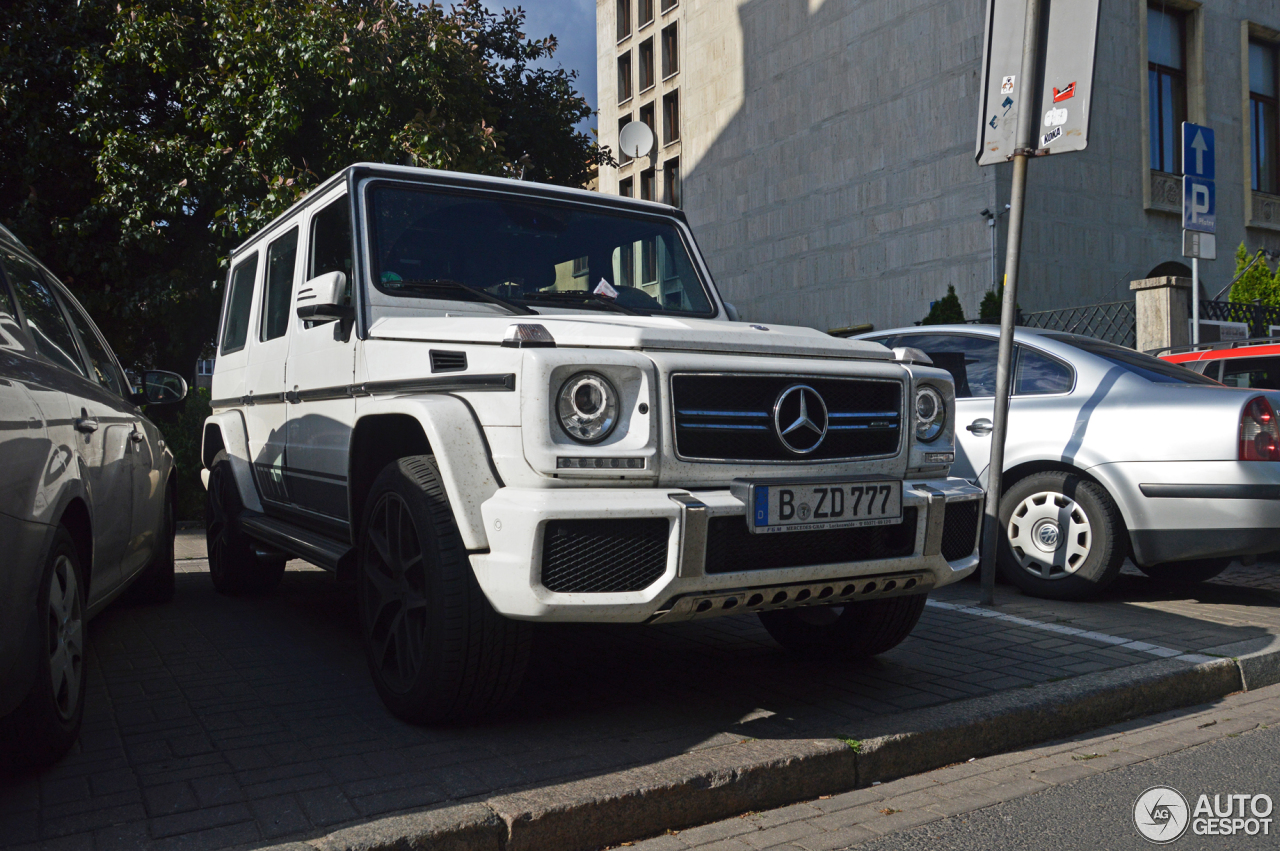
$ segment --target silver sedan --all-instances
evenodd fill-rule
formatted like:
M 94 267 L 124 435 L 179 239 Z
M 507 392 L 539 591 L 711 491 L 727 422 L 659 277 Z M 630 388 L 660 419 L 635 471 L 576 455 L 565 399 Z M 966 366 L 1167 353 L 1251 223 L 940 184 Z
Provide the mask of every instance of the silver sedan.
M 1117 576 L 1127 555 L 1152 578 L 1177 582 L 1203 581 L 1220 573 L 1235 558 L 1280 549 L 1280 392 L 1227 387 L 1184 368 L 1090 337 L 1020 327 L 1015 334 L 1014 396 L 1011 401 L 1000 514 L 1003 532 L 998 561 L 1001 574 L 1028 594 L 1056 599 L 1081 599 L 1097 593 Z M 957 457 L 952 473 L 986 485 L 994 404 L 998 327 L 965 325 L 905 328 L 863 335 L 888 347 L 917 347 L 952 374 L 956 383 Z

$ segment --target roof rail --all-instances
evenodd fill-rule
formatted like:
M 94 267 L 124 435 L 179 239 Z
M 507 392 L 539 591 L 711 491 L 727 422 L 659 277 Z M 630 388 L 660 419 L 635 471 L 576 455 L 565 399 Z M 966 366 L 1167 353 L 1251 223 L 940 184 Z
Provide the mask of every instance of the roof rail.
M 1197 351 L 1208 351 L 1269 344 L 1275 345 L 1280 343 L 1280 336 L 1251 337 L 1246 339 L 1186 345 L 1173 347 L 1163 347 L 1148 350 L 1144 353 L 1154 356 L 1162 354 L 1176 354 Z

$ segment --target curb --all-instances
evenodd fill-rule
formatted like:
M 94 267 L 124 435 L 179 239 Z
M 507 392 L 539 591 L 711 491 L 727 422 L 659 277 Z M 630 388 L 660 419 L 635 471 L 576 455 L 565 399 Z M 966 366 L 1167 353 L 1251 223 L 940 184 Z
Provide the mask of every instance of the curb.
M 272 851 L 408 851 L 412 849 L 446 849 L 450 851 L 528 851 L 551 848 L 561 851 L 583 851 L 845 791 L 1089 731 L 1142 716 L 1205 703 L 1239 691 L 1280 683 L 1280 637 L 1267 637 L 1209 650 L 1227 657 L 1199 663 L 1166 659 L 902 713 L 889 719 L 872 719 L 858 732 L 862 739 L 751 740 L 676 756 L 652 764 L 595 777 L 495 795 L 480 801 L 450 804 L 412 814 L 379 819 L 304 842 L 273 846 Z

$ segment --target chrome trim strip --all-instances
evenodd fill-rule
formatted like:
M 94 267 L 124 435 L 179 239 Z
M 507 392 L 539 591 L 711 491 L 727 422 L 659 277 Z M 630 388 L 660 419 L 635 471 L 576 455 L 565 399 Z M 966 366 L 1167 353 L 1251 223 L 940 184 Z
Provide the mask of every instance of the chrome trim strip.
M 705 576 L 705 561 L 709 519 L 707 505 L 690 494 L 670 494 L 669 498 L 681 505 L 680 524 L 681 528 L 680 557 L 677 567 L 677 576 L 681 578 Z

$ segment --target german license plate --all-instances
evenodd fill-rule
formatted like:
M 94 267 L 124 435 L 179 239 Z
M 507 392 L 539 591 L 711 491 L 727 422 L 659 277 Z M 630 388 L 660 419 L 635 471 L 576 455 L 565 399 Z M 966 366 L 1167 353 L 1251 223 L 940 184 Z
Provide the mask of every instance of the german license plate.
M 754 533 L 767 533 L 899 524 L 902 517 L 902 481 L 875 481 L 780 484 L 752 484 L 750 494 L 752 513 L 749 529 Z

